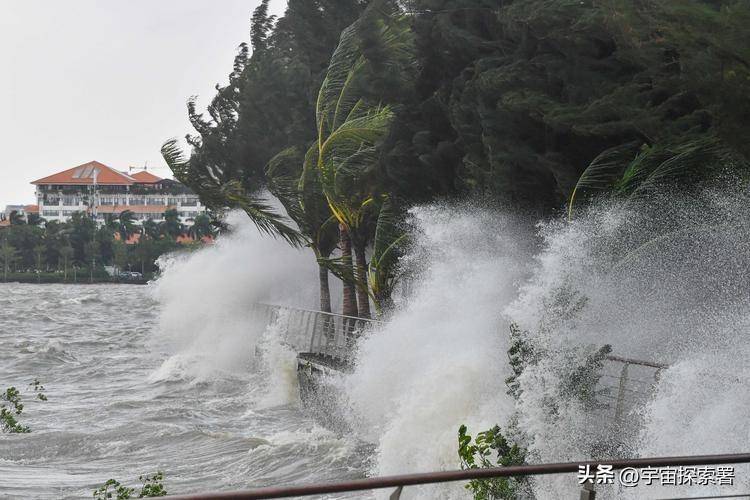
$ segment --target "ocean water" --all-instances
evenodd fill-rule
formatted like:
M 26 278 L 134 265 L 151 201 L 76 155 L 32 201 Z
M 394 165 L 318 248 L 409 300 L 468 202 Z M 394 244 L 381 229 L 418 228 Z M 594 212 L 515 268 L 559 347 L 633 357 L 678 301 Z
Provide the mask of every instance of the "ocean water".
M 369 450 L 360 441 L 335 434 L 314 422 L 297 404 L 293 377 L 277 375 L 283 382 L 271 388 L 264 370 L 252 365 L 257 340 L 249 324 L 245 330 L 245 341 L 234 339 L 237 358 L 245 359 L 243 365 L 215 366 L 215 359 L 194 358 L 160 330 L 160 306 L 153 287 L 120 285 L 50 285 L 0 284 L 0 387 L 15 386 L 21 390 L 25 409 L 19 420 L 33 430 L 28 434 L 0 434 L 0 498 L 90 498 L 94 489 L 111 477 L 133 487 L 141 475 L 163 470 L 167 491 L 173 493 L 241 489 L 265 485 L 363 477 Z M 29 385 L 36 377 L 45 385 L 48 402 L 37 401 Z M 283 372 L 283 355 L 274 351 L 275 367 Z
M 88 498 L 95 487 L 111 477 L 133 485 L 140 474 L 165 471 L 167 489 L 173 493 L 244 488 L 459 468 L 457 429 L 465 423 L 472 434 L 492 426 L 513 427 L 532 464 L 612 457 L 645 457 L 747 452 L 750 426 L 750 195 L 731 189 L 689 196 L 668 193 L 637 203 L 596 203 L 571 220 L 528 221 L 509 215 L 512 211 L 459 203 L 417 207 L 410 211 L 411 246 L 403 262 L 407 278 L 396 297 L 396 308 L 383 323 L 359 341 L 352 373 L 332 377 L 328 382 L 338 388 L 337 426 L 321 425 L 299 403 L 294 353 L 285 345 L 280 325 L 266 325 L 253 315 L 253 302 L 315 309 L 318 273 L 311 253 L 262 235 L 240 214 L 231 218 L 235 231 L 202 251 L 163 258 L 161 278 L 147 287 L 112 286 L 0 285 L 0 384 L 24 388 L 37 377 L 47 387 L 49 402 L 30 401 L 22 418 L 34 431 L 26 435 L 0 434 L 0 498 Z M 634 372 L 646 397 L 626 413 L 627 434 L 600 411 L 593 412 L 561 389 L 560 382 L 590 352 L 608 344 L 616 355 L 667 364 L 655 383 Z M 598 488 L 598 499 L 634 499 L 745 493 L 750 491 L 750 468 L 737 465 L 734 486 Z M 539 356 L 518 378 L 523 391 L 517 399 L 507 393 L 509 324 L 516 323 Z M 529 486 L 538 500 L 576 498 L 580 488 L 572 474 L 534 479 Z M 461 483 L 405 488 L 403 499 L 462 499 L 471 497 Z M 386 490 L 349 496 L 388 498 Z

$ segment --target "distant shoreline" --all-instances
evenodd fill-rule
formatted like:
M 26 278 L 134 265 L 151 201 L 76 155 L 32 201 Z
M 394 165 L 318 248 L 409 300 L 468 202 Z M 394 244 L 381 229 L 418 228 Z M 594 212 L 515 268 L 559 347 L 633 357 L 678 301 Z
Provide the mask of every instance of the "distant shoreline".
M 87 275 L 83 274 L 75 280 L 69 275 L 67 280 L 54 275 L 46 275 L 38 276 L 34 274 L 17 274 L 9 275 L 7 280 L 4 280 L 0 272 L 0 283 L 5 284 L 15 283 L 32 284 L 61 284 L 80 285 L 103 284 L 116 284 L 147 285 L 152 277 L 140 279 L 131 279 L 129 280 L 106 278 L 94 276 L 93 280 Z

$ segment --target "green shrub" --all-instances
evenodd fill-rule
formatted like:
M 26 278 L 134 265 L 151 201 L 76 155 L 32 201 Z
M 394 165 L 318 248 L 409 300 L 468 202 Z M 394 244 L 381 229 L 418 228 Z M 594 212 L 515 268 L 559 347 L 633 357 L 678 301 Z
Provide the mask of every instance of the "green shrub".
M 473 441 L 465 425 L 461 425 L 458 432 L 459 455 L 462 469 L 468 469 L 515 466 L 525 464 L 526 450 L 515 444 L 510 444 L 497 425 L 486 431 L 478 433 Z M 466 488 L 473 492 L 475 500 L 513 499 L 518 498 L 518 494 L 527 482 L 526 478 L 502 478 L 480 479 L 470 481 Z
M 164 473 L 159 471 L 152 475 L 143 475 L 138 478 L 142 483 L 141 490 L 137 497 L 132 496 L 135 494 L 136 488 L 132 488 L 122 485 L 118 480 L 110 479 L 92 493 L 95 500 L 107 500 L 111 499 L 120 500 L 127 500 L 133 498 L 157 497 L 166 496 L 167 492 L 162 482 L 164 477 Z
M 6 389 L 4 393 L 0 393 L 0 431 L 7 433 L 27 433 L 31 432 L 30 428 L 21 424 L 17 418 L 23 413 L 24 405 L 21 400 L 20 392 L 16 387 L 12 386 Z M 47 396 L 42 392 L 46 389 L 37 378 L 29 386 L 33 388 L 37 398 L 42 401 L 47 401 Z

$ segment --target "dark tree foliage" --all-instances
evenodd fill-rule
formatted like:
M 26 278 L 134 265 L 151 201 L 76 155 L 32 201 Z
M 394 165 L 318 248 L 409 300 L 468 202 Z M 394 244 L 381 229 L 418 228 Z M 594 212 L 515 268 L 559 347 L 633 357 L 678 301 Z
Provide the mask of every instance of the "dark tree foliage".
M 329 60 L 342 30 L 358 18 L 367 2 L 350 0 L 290 0 L 285 15 L 277 20 L 267 14 L 267 2 L 261 3 L 252 16 L 251 30 L 252 52 L 247 44 L 241 44 L 227 87 L 217 87 L 217 93 L 207 109 L 208 117 L 198 112 L 195 97 L 188 102 L 189 117 L 198 135 L 187 137 L 193 153 L 185 169 L 175 173 L 176 177 L 197 191 L 209 206 L 223 208 L 227 205 L 217 188 L 235 180 L 240 181 L 244 190 L 252 193 L 265 186 L 264 167 L 272 157 L 289 146 L 307 147 L 315 136 L 314 103 Z
M 420 58 L 419 100 L 401 114 L 387 171 L 395 183 L 405 182 L 404 189 L 435 188 L 479 191 L 497 195 L 515 204 L 546 210 L 560 206 L 589 162 L 606 149 L 632 141 L 648 144 L 681 142 L 714 132 L 743 153 L 749 153 L 741 122 L 748 111 L 748 5 L 740 1 L 712 1 L 658 2 L 543 0 L 415 0 L 407 4 L 412 11 Z M 426 180 L 421 184 L 403 176 L 414 157 L 420 161 L 417 178 Z
M 349 237 L 362 258 L 358 268 L 366 267 L 364 248 L 372 243 L 380 220 L 397 229 L 407 206 L 445 197 L 478 195 L 528 213 L 548 215 L 567 206 L 572 217 L 575 206 L 602 192 L 615 196 L 639 196 L 665 184 L 699 185 L 730 169 L 748 177 L 750 148 L 744 121 L 750 113 L 750 6 L 745 0 L 376 0 L 290 0 L 285 15 L 278 19 L 268 15 L 268 2 L 263 0 L 252 16 L 250 46 L 241 44 L 227 87 L 219 87 L 205 115 L 198 113 L 194 98 L 189 101 L 189 115 L 198 135 L 188 137 L 193 156 L 184 160 L 174 143 L 167 143 L 166 154 L 177 178 L 195 190 L 212 208 L 242 207 L 264 231 L 281 236 L 296 245 L 310 244 L 320 258 L 333 248 L 319 239 L 337 205 L 354 208 Z M 326 171 L 321 195 L 300 164 L 329 132 L 316 123 L 316 102 L 332 103 L 318 96 L 326 75 L 347 75 L 344 96 L 356 96 L 357 112 L 388 110 L 387 128 L 370 144 L 359 130 L 350 133 L 360 150 L 331 156 L 331 165 L 314 162 Z M 256 192 L 267 186 L 280 200 L 301 231 L 291 228 Z M 356 52 L 357 71 L 341 71 L 342 62 L 330 59 L 339 42 Z M 408 25 L 408 51 L 394 44 L 387 26 Z M 346 188 L 347 164 L 367 152 L 367 163 Z M 372 259 L 383 264 L 399 251 L 389 251 Z M 381 231 L 393 243 L 401 240 L 396 231 Z M 378 282 L 385 286 L 392 276 L 383 276 Z M 387 199 L 386 217 L 378 216 Z M 334 108 L 348 110 L 350 101 Z

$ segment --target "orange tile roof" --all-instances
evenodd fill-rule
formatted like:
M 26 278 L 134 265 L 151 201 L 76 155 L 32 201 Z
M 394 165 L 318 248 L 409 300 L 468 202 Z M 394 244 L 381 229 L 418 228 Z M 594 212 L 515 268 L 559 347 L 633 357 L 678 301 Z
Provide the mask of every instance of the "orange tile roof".
M 0 220 L 0 227 L 10 226 L 10 220 L 8 219 L 2 219 L 4 220 Z
M 39 206 L 37 205 L 27 205 L 24 207 L 24 211 L 27 213 L 39 213 Z
M 134 233 L 130 235 L 129 236 L 128 238 L 125 242 L 125 244 L 130 245 L 136 244 L 140 241 L 141 235 L 141 233 Z M 120 234 L 118 233 L 120 232 L 114 232 L 113 236 L 115 240 L 119 241 L 122 239 Z
M 88 185 L 93 184 L 95 172 L 98 185 L 132 185 L 137 181 L 130 176 L 101 163 L 96 161 L 92 161 L 32 182 L 35 185 L 44 184 L 77 185 Z
M 131 177 L 139 183 L 144 183 L 151 184 L 156 183 L 164 179 L 162 179 L 156 176 L 145 170 L 131 175 Z
M 183 234 L 178 236 L 175 240 L 178 243 L 193 243 L 197 240 L 188 234 Z M 201 242 L 205 244 L 210 244 L 214 242 L 214 239 L 210 236 L 204 236 L 200 238 Z

